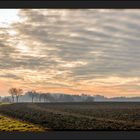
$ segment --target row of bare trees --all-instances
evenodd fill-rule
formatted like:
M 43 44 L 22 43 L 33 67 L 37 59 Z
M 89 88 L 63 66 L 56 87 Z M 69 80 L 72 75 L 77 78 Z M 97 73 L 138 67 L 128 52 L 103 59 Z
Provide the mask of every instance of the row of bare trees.
M 33 91 L 28 91 L 26 94 L 31 97 L 32 102 L 34 102 L 34 99 L 37 98 L 39 99 L 39 102 L 43 102 L 42 101 L 46 102 L 47 100 L 52 101 L 53 101 L 54 98 L 48 93 L 37 93 L 36 91 L 32 90 Z
M 94 101 L 94 97 L 84 94 L 79 95 L 75 95 L 61 94 L 58 95 L 57 93 L 57 95 L 48 93 L 41 93 L 37 92 L 34 90 L 29 91 L 25 93 L 25 95 L 24 97 L 23 95 L 23 90 L 19 88 L 12 88 L 10 89 L 9 90 L 9 94 L 11 95 L 12 101 L 13 102 L 19 102 L 19 97 L 20 97 L 23 96 L 21 99 L 23 102 L 23 98 L 26 97 L 30 97 L 30 101 L 33 102 L 37 101 L 38 102 L 76 102 L 74 101 L 79 102 L 92 102 Z M 27 101 L 28 98 L 27 98 L 25 99 L 24 100 L 25 101 Z
M 15 102 L 15 98 L 17 103 L 19 101 L 19 97 L 23 94 L 23 90 L 19 88 L 20 89 L 16 88 L 13 88 L 9 89 L 9 94 L 10 94 L 12 98 L 12 102 Z
M 26 94 L 30 97 L 31 97 L 31 101 L 34 102 L 34 99 L 37 98 L 39 99 L 39 103 L 40 102 L 43 100 L 45 102 L 49 99 L 50 100 L 54 99 L 52 97 L 52 95 L 51 97 L 49 93 L 45 94 L 47 93 L 39 93 L 41 94 L 38 93 L 34 90 L 30 91 L 29 90 Z M 19 97 L 23 95 L 23 90 L 19 88 L 12 88 L 10 89 L 9 90 L 9 94 L 11 95 L 12 101 L 13 102 L 19 102 Z

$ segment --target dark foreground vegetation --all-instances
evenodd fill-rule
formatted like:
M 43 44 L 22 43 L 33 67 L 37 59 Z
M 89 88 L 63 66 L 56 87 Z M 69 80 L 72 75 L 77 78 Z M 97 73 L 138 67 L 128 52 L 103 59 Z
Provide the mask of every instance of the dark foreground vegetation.
M 6 104 L 0 105 L 0 113 L 1 115 L 5 115 L 12 118 L 17 119 L 38 125 L 44 128 L 48 128 L 51 130 L 140 130 L 140 103 L 125 102 L 125 103 L 113 102 L 107 103 L 103 102 L 98 103 L 94 102 L 95 103 L 20 103 Z

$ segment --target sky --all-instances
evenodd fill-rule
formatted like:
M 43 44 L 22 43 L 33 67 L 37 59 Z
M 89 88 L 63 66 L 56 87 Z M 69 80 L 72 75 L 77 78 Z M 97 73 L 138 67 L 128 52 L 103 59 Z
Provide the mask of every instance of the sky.
M 91 95 L 101 95 L 109 97 L 124 96 L 131 97 L 136 96 L 140 96 L 140 9 L 61 9 L 0 9 L 0 96 L 4 96 L 8 95 L 8 90 L 13 87 L 22 88 L 25 92 L 29 90 L 35 90 L 39 92 L 63 93 L 70 94 L 79 94 L 83 93 Z

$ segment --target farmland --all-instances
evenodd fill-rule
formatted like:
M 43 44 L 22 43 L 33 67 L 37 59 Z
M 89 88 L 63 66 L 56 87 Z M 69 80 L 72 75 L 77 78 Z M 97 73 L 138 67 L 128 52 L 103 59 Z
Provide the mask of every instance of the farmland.
M 13 119 L 23 121 L 40 127 L 47 131 L 48 130 L 140 130 L 140 103 L 126 102 L 122 103 L 118 102 L 97 102 L 92 103 L 20 103 L 6 104 L 0 105 L 0 115 L 9 117 Z

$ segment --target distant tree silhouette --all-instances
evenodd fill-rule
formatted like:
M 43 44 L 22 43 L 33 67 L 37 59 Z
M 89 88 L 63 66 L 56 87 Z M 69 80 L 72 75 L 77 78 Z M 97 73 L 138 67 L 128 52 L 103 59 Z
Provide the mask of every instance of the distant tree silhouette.
M 27 98 L 26 96 L 24 100 L 24 98 L 21 100 L 26 101 L 28 101 L 25 99 L 29 99 L 27 97 L 31 98 L 31 102 L 36 102 L 34 101 L 43 102 L 93 102 L 95 101 L 95 97 L 93 96 L 92 96 L 85 94 L 78 95 L 62 94 L 46 93 L 36 92 L 35 90 L 31 90 L 31 91 L 26 92 Z M 9 92 L 12 97 L 12 102 L 14 102 L 14 98 L 16 98 L 17 103 L 20 96 L 21 96 L 23 92 L 22 89 L 12 88 L 9 91 Z M 36 99 L 38 100 L 35 100 Z
M 94 102 L 94 97 L 90 96 L 87 96 L 86 100 L 85 98 L 85 102 Z
M 16 88 L 13 88 L 9 89 L 9 94 L 10 94 L 12 98 L 12 102 L 14 102 L 14 97 L 16 92 Z
M 19 88 L 20 89 L 15 88 L 11 88 L 10 90 L 9 88 L 9 94 L 10 94 L 12 98 L 12 102 L 14 102 L 14 98 L 16 97 L 16 102 L 18 102 L 20 96 L 22 95 L 23 91 L 23 90 Z
M 45 94 L 43 93 L 38 93 L 39 102 L 43 101 L 42 100 L 45 96 Z
M 1 101 L 2 102 L 11 102 L 11 101 L 8 97 L 4 97 Z
M 45 93 L 47 94 L 44 94 L 44 102 L 49 101 L 50 102 L 54 102 L 55 100 L 55 98 L 53 97 L 54 96 L 49 93 Z
M 40 93 L 38 94 L 39 100 L 40 103 L 42 100 L 42 98 L 45 103 L 46 101 L 51 99 L 49 94 L 47 93 Z
M 46 94 L 44 93 L 42 93 L 41 96 L 44 100 L 45 103 L 46 100 Z
M 27 95 L 28 94 L 31 98 L 33 104 L 34 101 L 34 98 L 37 97 L 38 94 L 37 94 L 35 90 L 31 90 L 33 91 L 28 91 Z
M 72 95 L 64 94 L 62 94 L 60 95 L 58 100 L 62 102 L 74 102 L 74 99 Z
M 19 101 L 19 97 L 23 94 L 23 90 L 19 88 L 20 89 L 16 89 L 16 95 L 15 93 L 16 99 L 17 103 Z

